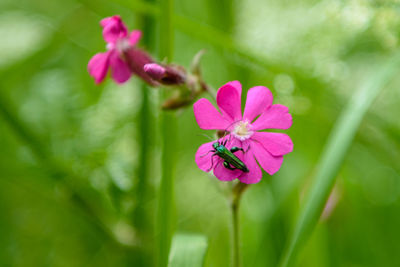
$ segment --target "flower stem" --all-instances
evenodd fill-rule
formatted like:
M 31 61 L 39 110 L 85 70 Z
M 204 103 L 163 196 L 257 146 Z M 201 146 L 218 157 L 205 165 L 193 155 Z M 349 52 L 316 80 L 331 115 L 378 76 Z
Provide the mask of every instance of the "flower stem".
M 147 80 L 143 80 L 140 84 L 142 95 L 141 108 L 139 112 L 139 117 L 137 118 L 139 126 L 137 130 L 139 150 L 139 157 L 137 166 L 135 172 L 137 178 L 137 182 L 132 193 L 136 204 L 133 210 L 132 218 L 134 227 L 138 233 L 138 237 L 142 245 L 142 249 L 137 261 L 139 266 L 154 266 L 154 258 L 149 256 L 154 252 L 152 238 L 153 230 L 151 227 L 151 219 L 145 205 L 150 201 L 151 189 L 151 177 L 149 171 L 151 154 L 154 146 L 152 132 L 154 126 L 153 123 L 154 119 L 151 113 L 152 105 L 150 98 L 149 88 Z M 142 15 L 137 18 L 136 24 L 146 33 L 141 40 L 146 49 L 151 49 L 152 45 L 152 37 L 155 31 L 154 20 L 153 18 L 147 15 Z M 130 62 L 129 66 L 132 68 L 134 62 Z M 130 69 L 134 72 L 135 72 L 135 69 Z
M 240 265 L 240 255 L 239 236 L 239 227 L 238 208 L 239 208 L 238 205 L 236 205 L 232 204 L 232 211 L 233 231 L 233 266 L 235 267 L 239 267 Z
M 250 185 L 239 182 L 239 183 L 235 185 L 232 191 L 232 200 L 231 204 L 232 216 L 233 230 L 232 234 L 233 250 L 233 267 L 240 267 L 240 240 L 239 231 L 240 227 L 239 220 L 239 209 L 241 197 L 243 193 L 248 187 Z
M 157 223 L 157 232 L 159 233 L 158 254 L 158 267 L 166 267 L 168 263 L 168 258 L 173 230 L 174 194 L 174 176 L 176 161 L 176 133 L 177 121 L 174 113 L 166 112 L 161 112 L 160 125 L 162 151 L 161 160 L 161 170 L 162 168 L 159 196 Z M 166 58 L 169 63 L 173 59 L 173 43 L 174 39 L 173 32 L 172 17 L 174 0 L 159 0 L 160 7 L 163 11 L 160 18 L 160 41 L 159 54 L 160 58 Z M 165 100 L 167 93 L 161 92 L 161 100 Z

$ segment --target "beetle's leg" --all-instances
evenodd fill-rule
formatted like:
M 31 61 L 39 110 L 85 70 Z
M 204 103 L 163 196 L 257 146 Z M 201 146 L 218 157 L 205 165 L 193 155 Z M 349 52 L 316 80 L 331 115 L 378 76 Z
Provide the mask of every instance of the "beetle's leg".
M 230 164 L 226 161 L 223 162 L 224 167 L 230 170 L 236 170 L 236 168 L 230 166 Z
M 250 146 L 249 144 L 245 152 L 243 153 L 247 153 L 250 149 Z
M 215 152 L 215 150 L 211 150 L 209 151 L 203 155 L 200 156 L 200 158 L 202 158 L 206 156 L 211 152 Z
M 222 143 L 223 146 L 225 146 L 227 142 L 227 139 L 225 139 Z
M 217 153 L 214 153 L 211 157 L 211 166 L 210 167 L 207 171 L 207 172 L 211 171 L 212 167 L 213 168 L 214 163 L 213 160 L 215 155 L 216 157 Z
M 235 146 L 233 147 L 229 150 L 233 153 L 237 152 L 238 151 L 243 151 L 241 152 L 245 153 L 243 149 L 244 148 L 237 147 Z

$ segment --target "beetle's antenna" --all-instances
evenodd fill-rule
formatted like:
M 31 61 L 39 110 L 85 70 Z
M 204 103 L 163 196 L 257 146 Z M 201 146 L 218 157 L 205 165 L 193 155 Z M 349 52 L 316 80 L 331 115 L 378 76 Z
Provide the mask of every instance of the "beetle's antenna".
M 202 158 L 209 154 L 211 152 L 215 152 L 215 150 L 211 150 L 206 153 L 200 156 L 200 158 Z
M 215 139 L 214 139 L 209 136 L 205 134 L 200 134 L 198 135 L 202 135 L 206 137 L 211 141 L 215 141 Z
M 246 154 L 250 149 L 250 145 L 249 143 L 248 147 L 245 152 Z
M 224 131 L 226 132 L 230 132 L 227 130 L 233 125 L 240 121 L 241 120 L 236 120 L 238 121 L 235 121 L 230 124 L 226 127 Z

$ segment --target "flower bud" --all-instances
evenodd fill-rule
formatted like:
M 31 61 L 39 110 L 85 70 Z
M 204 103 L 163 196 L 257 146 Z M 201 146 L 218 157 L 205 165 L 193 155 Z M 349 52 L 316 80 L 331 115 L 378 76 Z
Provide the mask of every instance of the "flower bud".
M 146 64 L 144 67 L 144 71 L 155 80 L 161 80 L 164 76 L 166 72 L 166 69 L 160 65 L 159 65 L 155 63 L 149 63 L 151 64 Z
M 160 83 L 164 85 L 181 85 L 185 83 L 186 79 L 186 74 L 185 70 L 181 67 L 180 66 L 168 65 L 164 65 L 164 66 L 154 63 L 150 63 L 152 64 L 147 64 L 144 66 L 144 70 L 151 78 Z

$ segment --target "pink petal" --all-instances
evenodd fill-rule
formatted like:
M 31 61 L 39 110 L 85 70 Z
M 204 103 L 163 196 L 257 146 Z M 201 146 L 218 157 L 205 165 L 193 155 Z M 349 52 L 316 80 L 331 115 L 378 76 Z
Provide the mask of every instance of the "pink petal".
M 263 112 L 260 117 L 256 119 L 256 120 L 252 125 L 252 130 L 275 129 L 287 129 L 291 127 L 292 123 L 292 116 L 287 112 L 289 111 L 287 107 L 279 104 L 274 104 L 276 105 L 273 105 L 268 109 Z
M 240 82 L 234 81 L 224 85 L 218 90 L 217 95 L 217 103 L 221 111 L 224 116 L 230 118 L 234 122 L 241 120 L 242 117 L 241 112 L 241 87 Z
M 210 102 L 210 101 L 204 98 L 202 98 L 197 101 L 193 106 L 195 117 L 197 122 L 201 129 L 217 129 L 224 130 L 229 126 L 231 122 L 223 117 L 215 108 Z
M 254 157 L 254 153 L 250 150 L 245 153 L 243 161 L 246 165 L 248 167 L 249 171 L 248 173 L 242 172 L 241 176 L 237 178 L 243 183 L 250 184 L 257 183 L 261 180 L 262 176 L 262 172 Z
M 231 170 L 227 169 L 223 164 L 223 160 L 221 159 L 219 159 L 219 160 L 215 167 L 213 172 L 216 177 L 220 180 L 223 181 L 231 181 L 239 177 L 242 172 L 243 171 L 237 170 L 239 169 Z M 214 157 L 219 157 L 217 156 L 216 156 Z
M 264 111 L 269 108 L 272 104 L 273 98 L 272 94 L 268 88 L 263 86 L 255 86 L 257 87 L 250 88 L 247 94 L 247 98 L 243 117 L 249 121 L 250 122 Z
M 121 16 L 115 16 L 109 17 L 102 20 L 101 20 L 100 24 L 103 28 L 103 36 L 104 40 L 108 43 L 115 43 L 118 39 L 126 37 L 128 33 L 127 27 L 125 26 L 120 17 Z
M 258 162 L 261 166 L 268 174 L 272 175 L 277 172 L 280 168 L 283 161 L 283 157 L 281 156 L 274 156 L 264 148 L 264 146 L 257 142 L 252 141 L 254 142 L 251 142 L 251 149 L 255 156 Z
M 91 76 L 95 79 L 96 84 L 98 84 L 102 82 L 107 74 L 108 69 L 109 65 L 110 52 L 106 52 L 104 53 L 98 53 L 93 56 L 90 60 L 88 64 L 88 71 Z
M 131 72 L 129 66 L 119 57 L 118 53 L 115 52 L 110 58 L 111 75 L 114 80 L 118 83 L 123 83 L 127 81 L 130 77 L 131 76 Z
M 292 152 L 293 148 L 293 143 L 291 139 L 288 135 L 282 133 L 262 132 L 255 132 L 251 137 L 251 139 L 256 141 L 260 143 L 264 148 L 274 156 L 281 156 L 289 153 Z
M 129 39 L 129 43 L 133 46 L 135 46 L 139 41 L 141 39 L 142 33 L 140 30 L 133 30 L 130 34 Z
M 213 154 L 214 153 L 209 151 L 213 150 L 212 143 L 213 145 L 214 141 L 212 142 L 206 143 L 200 146 L 195 155 L 195 161 L 199 168 L 204 171 L 207 172 L 211 170 L 213 166 L 212 167 L 212 163 L 211 158 Z M 217 156 L 215 156 L 214 159 L 214 166 L 217 161 Z
M 114 21 L 115 20 L 119 20 L 117 19 L 121 20 L 119 15 L 113 15 L 115 16 L 107 17 L 105 18 L 100 21 L 100 24 L 103 28 Z
M 233 81 L 229 82 L 225 85 L 229 85 L 235 88 L 238 93 L 238 94 L 241 98 L 242 92 L 242 86 L 240 82 L 238 81 Z

